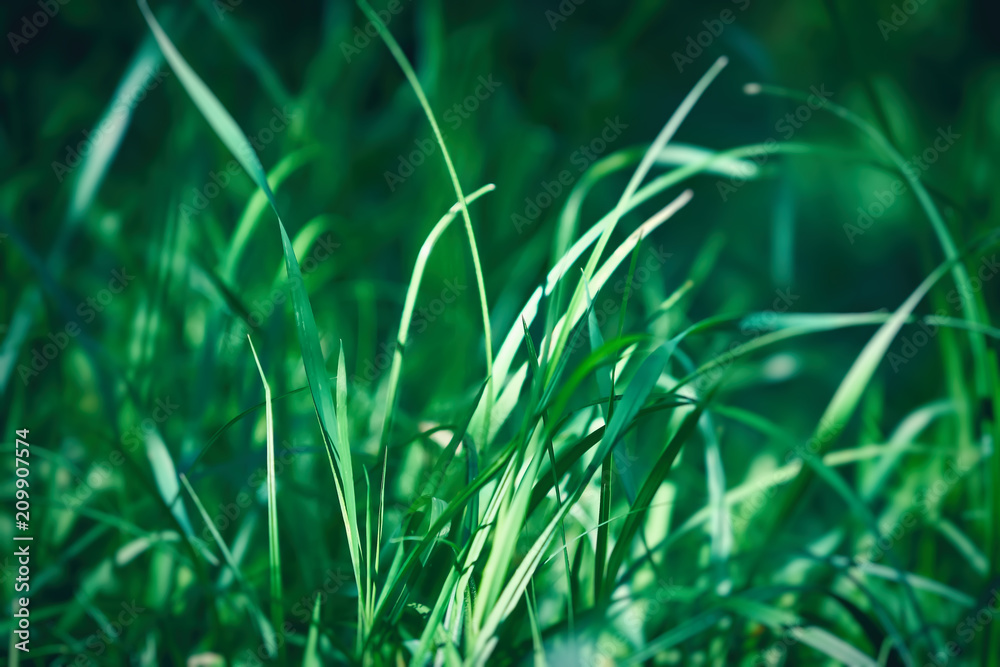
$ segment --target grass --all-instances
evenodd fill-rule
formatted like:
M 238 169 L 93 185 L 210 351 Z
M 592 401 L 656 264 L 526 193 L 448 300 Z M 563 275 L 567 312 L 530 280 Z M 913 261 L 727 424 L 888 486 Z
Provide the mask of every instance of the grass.
M 996 603 L 1000 541 L 997 326 L 993 260 L 1000 238 L 996 221 L 992 57 L 983 56 L 957 109 L 959 140 L 918 173 L 912 166 L 943 113 L 928 101 L 919 111 L 883 80 L 846 68 L 839 94 L 783 141 L 766 140 L 785 113 L 808 107 L 807 87 L 750 83 L 765 42 L 719 41 L 711 56 L 675 73 L 656 30 L 676 9 L 653 1 L 622 9 L 621 23 L 584 4 L 555 29 L 523 8 L 462 8 L 437 1 L 390 10 L 334 3 L 294 21 L 263 8 L 138 2 L 130 27 L 135 49 L 98 105 L 75 73 L 63 92 L 99 121 L 111 118 L 53 198 L 48 154 L 63 150 L 62 134 L 29 159 L 12 135 L 24 116 L 4 120 L 4 137 L 20 160 L 0 185 L 0 230 L 6 283 L 0 388 L 7 432 L 31 429 L 31 653 L 10 649 L 9 664 L 368 665 L 849 665 L 1000 664 Z M 832 2 L 821 10 L 834 54 L 852 39 Z M 857 239 L 841 230 L 856 219 L 857 195 L 876 221 Z M 576 84 L 565 54 L 577 54 L 589 82 Z M 628 137 L 609 139 L 602 129 L 623 117 Z M 495 93 L 474 93 L 490 70 L 501 82 Z M 769 53 L 796 48 L 771 35 Z M 67 21 L 88 20 L 68 4 Z M 116 288 L 119 272 L 138 276 Z M 702 13 L 676 7 L 680 20 Z

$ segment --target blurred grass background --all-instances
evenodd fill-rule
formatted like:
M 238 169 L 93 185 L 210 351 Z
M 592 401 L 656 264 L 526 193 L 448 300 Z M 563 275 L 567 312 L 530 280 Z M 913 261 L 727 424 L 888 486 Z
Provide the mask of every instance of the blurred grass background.
M 261 645 L 246 610 L 269 596 L 264 437 L 262 413 L 235 423 L 199 458 L 216 431 L 264 398 L 246 336 L 250 332 L 275 397 L 307 384 L 282 283 L 285 273 L 269 210 L 255 226 L 238 261 L 230 262 L 232 237 L 256 188 L 209 126 L 161 57 L 135 4 L 70 0 L 33 32 L 24 20 L 45 9 L 32 2 L 7 2 L 0 11 L 9 44 L 0 65 L 0 221 L 2 264 L 0 378 L 5 443 L 19 427 L 32 429 L 33 653 L 10 656 L 27 664 L 179 664 L 209 651 L 240 665 Z M 775 139 L 819 147 L 799 155 L 770 155 L 748 183 L 712 175 L 692 179 L 693 202 L 644 242 L 642 253 L 670 254 L 633 297 L 625 329 L 664 337 L 708 316 L 785 309 L 794 314 L 894 310 L 944 258 L 913 193 L 887 195 L 899 176 L 860 133 L 825 111 L 796 122 L 797 102 L 743 94 L 748 81 L 823 91 L 879 128 L 907 160 L 932 148 L 941 132 L 954 138 L 920 174 L 960 248 L 997 227 L 996 183 L 1000 167 L 1000 75 L 995 2 L 928 1 L 894 17 L 900 3 L 809 2 L 455 2 L 401 1 L 387 26 L 411 59 L 437 116 L 466 194 L 490 182 L 498 188 L 472 205 L 496 347 L 547 270 L 567 191 L 600 156 L 647 147 L 684 96 L 720 54 L 731 62 L 682 127 L 674 142 L 716 151 Z M 299 256 L 331 377 L 341 340 L 350 379 L 351 448 L 376 487 L 381 476 L 378 436 L 399 315 L 415 259 L 434 222 L 455 202 L 438 146 L 410 86 L 360 10 L 348 2 L 272 3 L 218 0 L 152 6 L 179 50 L 251 139 L 265 169 L 289 172 L 274 192 Z M 884 445 L 907 415 L 942 400 L 968 420 L 945 418 L 904 440 L 918 452 L 894 463 L 889 483 L 867 498 L 875 462 L 844 473 L 882 522 L 892 525 L 960 452 L 991 461 L 994 404 L 972 386 L 973 362 L 962 333 L 942 329 L 921 346 L 908 326 L 890 350 L 840 446 Z M 463 421 L 486 374 L 481 320 L 467 241 L 458 223 L 444 233 L 429 262 L 406 352 L 387 476 L 387 504 L 406 507 L 419 495 L 440 447 L 418 432 Z M 325 591 L 319 654 L 326 665 L 354 660 L 356 597 L 339 511 L 307 391 L 274 402 L 284 595 L 291 661 L 301 660 L 317 591 Z M 635 591 L 669 580 L 669 605 L 631 625 L 605 610 L 589 619 L 586 593 L 576 600 L 589 627 L 580 637 L 608 665 L 639 655 L 650 664 L 826 664 L 834 659 L 795 640 L 780 657 L 762 653 L 782 637 L 782 623 L 724 619 L 697 638 L 643 655 L 641 649 L 701 610 L 709 540 L 702 529 L 656 557 Z M 988 541 L 998 502 L 988 465 L 980 463 L 932 506 L 894 552 L 902 568 L 949 587 L 951 597 L 920 591 L 924 620 L 910 619 L 901 587 L 882 580 L 874 595 L 905 630 L 918 636 L 927 622 L 947 640 L 965 615 L 983 607 L 997 581 L 996 548 Z M 733 366 L 720 403 L 764 416 L 804 441 L 872 330 L 860 327 L 794 340 Z M 778 535 L 787 557 L 839 535 L 839 556 L 868 553 L 858 521 L 830 490 L 816 482 L 794 522 Z M 761 576 L 753 567 L 764 533 L 753 525 L 736 534 L 736 584 L 806 585 L 848 596 L 876 626 L 878 613 L 834 573 L 795 568 Z M 728 486 L 768 478 L 787 447 L 744 426 L 716 418 Z M 657 499 L 672 502 L 649 519 L 665 537 L 709 500 L 702 460 L 693 455 Z M 797 591 L 776 600 L 876 658 L 882 649 L 843 606 Z M 438 583 L 432 571 L 409 582 L 410 603 L 378 659 L 402 665 Z M 536 590 L 550 664 L 576 664 L 557 593 Z M 247 586 L 235 583 L 195 507 L 173 472 L 185 472 L 239 563 Z M 627 181 L 627 168 L 600 181 L 582 206 L 580 231 L 614 207 Z M 493 660 L 519 664 L 532 660 L 528 615 L 521 608 Z M 121 130 L 124 136 L 104 174 L 74 164 L 73 150 Z M 985 312 L 995 311 L 998 291 L 992 250 L 966 258 Z M 686 352 L 700 363 L 761 331 L 748 327 L 692 340 Z M 917 312 L 961 317 L 951 278 L 944 279 Z M 997 664 L 989 626 L 955 660 Z M 647 317 L 689 277 L 695 281 L 681 308 L 646 325 Z M 94 640 L 121 612 L 123 602 L 144 608 L 118 637 Z M 882 664 L 924 664 L 925 647 L 914 658 L 884 650 Z M 637 439 L 658 448 L 662 423 L 637 428 Z M 593 529 L 599 504 L 591 499 L 575 519 Z M 189 530 L 206 539 L 205 555 L 178 537 Z M 619 225 L 613 248 L 639 223 L 632 215 Z M 440 491 L 446 501 L 465 484 L 458 473 Z M 12 510 L 0 520 L 5 543 L 14 531 Z M 12 572 L 2 554 L 4 592 L 12 591 Z M 129 91 L 119 87 L 129 71 L 143 83 Z M 5 498 L 14 496 L 12 471 L 0 484 Z M 667 202 L 640 206 L 643 220 Z M 618 317 L 609 317 L 604 337 L 613 337 Z

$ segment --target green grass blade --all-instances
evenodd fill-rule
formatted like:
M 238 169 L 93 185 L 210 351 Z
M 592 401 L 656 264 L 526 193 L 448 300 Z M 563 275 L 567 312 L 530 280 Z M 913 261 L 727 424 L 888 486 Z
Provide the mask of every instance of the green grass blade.
M 547 547 L 562 519 L 580 498 L 590 481 L 634 418 L 651 392 L 671 355 L 675 341 L 670 341 L 653 352 L 640 366 L 625 391 L 618 409 L 605 430 L 593 459 L 587 467 L 574 492 L 558 510 L 535 541 L 492 607 L 482 626 L 471 654 L 465 662 L 469 665 L 479 665 L 484 663 L 495 648 L 494 638 L 501 622 L 511 613 L 524 592 Z
M 322 663 L 319 656 L 318 647 L 319 630 L 321 606 L 321 598 L 317 596 L 314 603 L 304 653 L 302 667 L 322 667 Z
M 823 414 L 812 440 L 817 451 L 812 453 L 821 455 L 844 428 L 854 412 L 864 391 L 897 334 L 914 309 L 940 278 L 952 268 L 954 260 L 941 265 L 930 274 L 878 330 L 859 355 L 842 381 Z M 809 478 L 804 468 L 784 510 L 778 514 L 779 523 L 784 523 L 808 482 Z
M 274 656 L 277 651 L 277 645 L 274 627 L 268 625 L 267 621 L 260 609 L 252 590 L 244 578 L 237 562 L 215 525 L 211 517 L 185 475 L 181 474 L 179 478 L 184 488 L 190 495 L 221 553 L 225 562 L 232 572 L 234 577 L 246 593 L 253 609 L 253 615 L 269 655 Z
M 624 214 L 659 153 L 676 132 L 700 97 L 727 64 L 727 58 L 721 56 L 694 86 L 665 125 L 645 155 L 634 173 L 613 212 L 609 223 L 594 248 L 571 300 L 567 312 L 572 319 L 582 303 L 584 288 L 593 275 L 602 254 L 618 222 Z M 557 359 L 563 352 L 568 334 L 565 328 L 557 339 L 550 356 Z
M 631 253 L 638 242 L 673 216 L 691 200 L 692 194 L 690 190 L 686 190 L 635 230 L 612 253 L 586 286 L 593 293 L 599 291 L 624 260 Z M 519 395 L 521 385 L 513 379 L 505 387 L 491 419 L 491 439 L 509 416 L 513 405 L 503 400 L 506 395 Z M 505 372 L 524 338 L 521 330 L 518 335 L 509 334 L 499 354 L 495 370 Z M 544 290 L 539 286 L 520 315 L 529 327 L 537 313 L 537 307 Z M 557 333 L 571 330 L 586 312 L 580 311 L 573 319 L 564 315 L 554 328 Z M 550 271 L 547 285 L 552 289 L 573 261 L 569 262 Z M 569 259 L 575 251 L 579 255 L 596 237 L 595 233 L 588 243 L 582 238 L 564 258 Z M 526 371 L 526 363 L 514 377 L 523 381 Z M 554 376 L 562 366 L 558 359 L 551 367 Z M 548 387 L 554 387 L 550 377 L 547 382 Z M 543 341 L 542 349 L 547 347 L 547 341 Z M 557 409 L 552 414 L 559 414 L 561 410 Z M 600 222 L 594 229 L 600 228 Z
M 946 259 L 952 262 L 951 269 L 966 319 L 978 324 L 985 323 L 975 296 L 967 269 L 962 263 L 958 262 L 959 251 L 941 215 L 920 179 L 911 171 L 906 160 L 883 134 L 857 114 L 841 106 L 826 100 L 822 108 L 851 124 L 871 139 L 890 159 L 910 186 L 929 220 Z M 973 371 L 979 396 L 989 396 L 995 389 L 987 372 L 987 350 L 984 338 L 979 334 L 971 332 L 969 338 L 975 363 Z M 806 100 L 808 96 L 793 90 L 771 85 L 748 84 L 743 88 L 747 94 L 765 93 L 801 101 Z
M 379 439 L 383 458 L 391 434 L 392 418 L 395 407 L 402 366 L 404 352 L 409 338 L 409 330 L 419 290 L 426 267 L 437 241 L 454 219 L 460 208 L 457 202 L 434 226 L 422 245 L 415 262 L 411 279 L 408 285 L 397 336 L 397 341 L 390 370 L 388 383 L 385 414 Z M 466 201 L 471 203 L 483 195 L 494 190 L 496 186 L 488 184 L 471 193 Z
M 269 561 L 271 592 L 271 619 L 273 627 L 278 630 L 284 627 L 284 611 L 283 602 L 278 515 L 277 513 L 273 423 L 271 391 L 252 341 L 248 335 L 251 350 L 265 391 L 265 411 L 266 429 L 268 521 Z M 281 642 L 279 649 L 279 658 L 282 663 L 286 662 L 286 642 Z
M 613 594 L 619 571 L 633 543 L 634 538 L 656 493 L 667 476 L 682 447 L 688 441 L 695 430 L 707 403 L 701 403 L 685 417 L 681 426 L 673 436 L 655 464 L 640 489 L 620 532 L 615 546 L 609 558 L 604 589 L 606 599 Z
M 276 207 L 276 203 L 262 166 L 249 141 L 228 112 L 204 83 L 186 62 L 160 26 L 145 0 L 137 0 L 143 14 L 166 59 L 189 95 L 215 132 L 240 163 L 257 186 L 264 192 L 276 214 L 288 276 L 290 281 L 298 337 L 303 356 L 303 361 L 318 419 L 333 471 L 344 518 L 349 550 L 359 592 L 363 589 L 360 570 L 360 544 L 351 453 L 347 444 L 340 441 L 332 394 L 313 313 L 305 289 L 300 267 L 292 245 Z
M 418 98 L 420 104 L 432 127 L 437 143 L 441 146 L 442 154 L 460 206 L 467 234 L 476 277 L 484 330 L 486 365 L 486 373 L 489 379 L 485 399 L 487 417 L 482 429 L 482 446 L 485 446 L 489 430 L 489 414 L 494 400 L 492 335 L 488 304 L 480 258 L 468 208 L 458 176 L 433 112 L 417 76 L 404 53 L 380 17 L 368 4 L 365 0 L 358 0 L 359 5 L 372 24 L 378 27 L 378 33 L 399 65 Z
M 259 186 L 247 203 L 237 223 L 221 269 L 224 280 L 231 283 L 235 277 L 237 268 L 251 237 L 265 210 L 271 202 L 273 192 L 277 190 L 287 178 L 321 155 L 320 148 L 313 146 L 296 151 L 281 159 L 266 178 L 268 190 Z

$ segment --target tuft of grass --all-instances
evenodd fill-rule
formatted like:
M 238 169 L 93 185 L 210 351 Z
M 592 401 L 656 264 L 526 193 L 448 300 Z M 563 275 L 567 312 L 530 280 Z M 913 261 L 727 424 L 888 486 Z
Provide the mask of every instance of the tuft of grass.
M 753 12 L 740 10 L 740 48 L 688 63 L 669 54 L 670 32 L 704 9 L 640 3 L 581 7 L 535 26 L 520 6 L 330 3 L 320 15 L 201 0 L 189 9 L 138 1 L 136 43 L 118 70 L 111 103 L 91 102 L 92 86 L 68 85 L 37 119 L 16 104 L 0 126 L 0 141 L 28 165 L 0 186 L 0 250 L 12 290 L 1 298 L 0 391 L 8 426 L 32 428 L 31 486 L 0 486 L 32 503 L 31 623 L 48 644 L 10 662 L 380 666 L 780 664 L 916 665 L 961 647 L 963 662 L 999 665 L 1000 624 L 981 622 L 999 582 L 1000 373 L 991 254 L 1000 240 L 992 205 L 995 81 L 984 55 L 978 77 L 965 77 L 957 127 L 968 137 L 918 175 L 906 157 L 951 108 L 910 104 L 897 89 L 854 69 L 862 60 L 835 11 L 838 48 L 850 51 L 843 92 L 777 142 L 786 103 L 808 105 L 809 95 L 769 82 L 738 87 L 729 61 L 756 72 L 774 56 L 787 81 L 828 72 L 839 50 L 792 59 L 779 36 L 758 37 Z M 37 130 L 41 149 L 84 115 L 102 127 L 58 194 L 48 192 L 50 161 L 26 157 L 21 128 Z M 883 211 L 861 239 L 837 236 L 862 195 L 874 191 Z M 86 31 L 89 18 L 67 6 L 67 23 Z M 628 133 L 608 140 L 611 118 Z M 80 67 L 111 77 L 89 57 Z

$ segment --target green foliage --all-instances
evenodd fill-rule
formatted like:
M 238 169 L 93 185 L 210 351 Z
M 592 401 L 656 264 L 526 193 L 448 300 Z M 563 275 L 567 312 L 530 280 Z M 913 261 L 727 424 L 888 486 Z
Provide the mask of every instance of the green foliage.
M 30 591 L 30 653 L 11 648 L 11 664 L 370 665 L 1000 664 L 1000 434 L 997 305 L 999 105 L 996 49 L 978 27 L 992 11 L 973 4 L 718 3 L 586 3 L 328 2 L 289 7 L 220 0 L 150 6 L 141 1 L 105 13 L 84 2 L 54 3 L 38 26 L 33 5 L 5 7 L 13 60 L 1 66 L 0 198 L 3 448 L 15 460 L 17 430 L 30 429 L 30 487 L 0 480 L 8 506 L 30 495 L 32 548 Z M 0 582 L 15 584 L 17 564 L 0 554 Z M 3 519 L 0 536 L 9 543 L 19 528 Z

